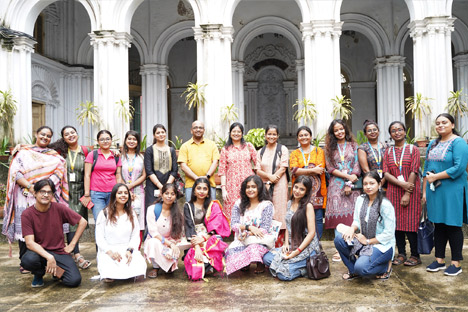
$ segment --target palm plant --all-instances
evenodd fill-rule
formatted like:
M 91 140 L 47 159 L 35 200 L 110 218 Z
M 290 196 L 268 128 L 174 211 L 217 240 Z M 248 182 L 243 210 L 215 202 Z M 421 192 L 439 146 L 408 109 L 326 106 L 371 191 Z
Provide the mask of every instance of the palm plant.
M 204 106 L 204 105 L 206 101 L 205 96 L 204 89 L 206 86 L 206 84 L 202 85 L 200 85 L 197 83 L 193 83 L 189 82 L 186 89 L 181 95 L 182 98 L 185 94 L 185 104 L 188 106 L 189 110 L 193 107 L 197 108 L 200 107 Z
M 17 112 L 17 108 L 16 101 L 13 97 L 11 90 L 5 91 L 0 91 L 1 98 L 0 99 L 0 121 L 3 123 L 5 135 L 9 138 L 9 142 L 13 142 L 13 125 L 12 127 L 13 118 Z
M 84 125 L 86 121 L 88 125 L 88 133 L 90 141 L 90 145 L 92 145 L 91 140 L 91 125 L 95 125 L 99 124 L 100 120 L 100 117 L 98 108 L 93 102 L 87 101 L 83 103 L 80 103 L 80 104 L 78 108 L 76 108 L 77 119 L 80 124 L 80 125 Z
M 416 93 L 416 96 L 412 96 L 405 99 L 406 103 L 406 109 L 407 107 L 406 113 L 412 112 L 412 119 L 416 118 L 419 122 L 419 131 L 420 129 L 419 135 L 422 137 L 426 136 L 423 128 L 422 121 L 423 117 L 431 113 L 431 106 L 428 102 L 433 99 L 425 97 L 420 93 Z
M 223 108 L 222 110 L 221 119 L 224 121 L 229 125 L 238 119 L 238 109 L 232 104 L 233 105 L 228 105 Z
M 351 99 L 345 98 L 347 97 L 342 95 L 340 96 L 336 96 L 335 98 L 331 99 L 333 105 L 332 114 L 333 118 L 335 119 L 339 117 L 340 118 L 344 120 L 349 120 L 352 115 L 352 111 L 355 109 L 352 107 L 352 103 Z
M 356 140 L 359 145 L 363 144 L 364 143 L 368 142 L 368 138 L 365 135 L 363 130 L 359 130 L 357 133 Z
M 181 147 L 183 143 L 183 139 L 178 137 L 179 136 L 175 136 L 175 141 L 168 140 L 169 143 L 173 145 L 176 150 L 180 150 Z
M 122 128 L 120 129 L 124 130 L 125 124 L 128 124 L 133 118 L 135 109 L 131 104 L 131 100 L 122 100 L 122 99 L 114 103 L 118 106 L 117 107 L 118 116 L 121 118 L 122 122 Z
M 456 91 L 450 91 L 450 96 L 448 99 L 448 103 L 446 107 L 445 108 L 449 114 L 450 114 L 455 117 L 458 115 L 462 118 L 465 113 L 468 113 L 468 106 L 464 99 L 467 96 L 463 93 L 463 89 Z
M 298 121 L 302 118 L 306 124 L 313 121 L 317 116 L 317 111 L 316 106 L 311 100 L 304 98 L 301 100 L 297 99 L 293 107 L 297 106 L 298 108 L 296 112 L 294 113 L 293 118 L 294 120 Z

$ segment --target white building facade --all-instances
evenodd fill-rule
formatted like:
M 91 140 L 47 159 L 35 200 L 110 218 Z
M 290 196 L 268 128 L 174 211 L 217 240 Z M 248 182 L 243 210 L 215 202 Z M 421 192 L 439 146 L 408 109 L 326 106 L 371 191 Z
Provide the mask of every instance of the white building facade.
M 367 118 L 378 121 L 383 139 L 388 139 L 387 127 L 391 121 L 399 120 L 419 131 L 412 118 L 405 113 L 404 98 L 419 93 L 431 98 L 432 112 L 422 123 L 427 134 L 435 116 L 444 111 L 450 91 L 463 89 L 468 94 L 468 1 L 456 0 L 100 0 L 91 1 L 12 0 L 0 2 L 0 90 L 11 90 L 18 105 L 18 112 L 14 119 L 15 141 L 23 141 L 41 124 L 49 125 L 58 133 L 63 126 L 70 124 L 77 127 L 83 143 L 89 143 L 99 129 L 109 129 L 119 140 L 130 127 L 151 138 L 153 125 L 160 122 L 168 128 L 170 137 L 190 138 L 190 123 L 197 118 L 205 122 L 207 132 L 214 137 L 227 135 L 225 123 L 221 118 L 223 108 L 234 104 L 246 129 L 278 124 L 283 139 L 293 144 L 298 123 L 292 119 L 296 99 L 309 99 L 317 105 L 318 117 L 311 125 L 315 135 L 323 134 L 331 121 L 332 98 L 343 93 L 352 99 L 354 112 L 350 123 L 355 134 Z M 206 104 L 197 111 L 187 109 L 181 96 L 189 81 L 205 85 Z M 78 125 L 76 109 L 84 101 L 92 101 L 98 106 L 102 122 L 88 130 L 88 125 Z M 135 119 L 129 124 L 123 124 L 116 108 L 116 102 L 130 99 L 136 110 Z M 468 118 L 459 118 L 460 128 L 468 128 Z

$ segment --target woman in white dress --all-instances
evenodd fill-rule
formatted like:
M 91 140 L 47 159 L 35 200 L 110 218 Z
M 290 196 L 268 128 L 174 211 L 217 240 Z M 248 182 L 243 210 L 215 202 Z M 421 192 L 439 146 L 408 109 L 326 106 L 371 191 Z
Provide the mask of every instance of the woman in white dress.
M 140 229 L 137 217 L 132 208 L 129 188 L 125 184 L 119 183 L 112 188 L 109 205 L 98 215 L 96 226 L 96 241 L 98 248 L 97 260 L 100 277 L 107 282 L 111 282 L 115 279 L 127 279 L 140 276 L 146 274 L 146 264 L 144 259 L 138 249 L 140 241 L 139 233 Z

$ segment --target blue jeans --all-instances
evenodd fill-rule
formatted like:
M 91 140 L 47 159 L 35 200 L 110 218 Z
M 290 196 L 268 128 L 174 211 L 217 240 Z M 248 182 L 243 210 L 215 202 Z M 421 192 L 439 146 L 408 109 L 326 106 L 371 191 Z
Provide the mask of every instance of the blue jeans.
M 335 238 L 334 242 L 335 246 L 339 253 L 343 262 L 348 269 L 350 274 L 356 274 L 362 276 L 371 276 L 383 274 L 387 271 L 389 261 L 391 260 L 394 252 L 394 248 L 391 248 L 384 253 L 375 247 L 373 247 L 373 251 L 371 256 L 360 256 L 356 260 L 356 256 L 350 256 L 350 253 L 353 246 L 348 245 L 348 244 L 342 237 L 341 233 L 338 233 Z
M 316 226 L 316 231 L 318 235 L 319 240 L 321 239 L 323 232 L 324 225 L 323 223 L 324 209 L 314 209 L 315 214 Z
M 185 188 L 185 198 L 186 202 L 190 202 L 192 193 L 192 188 Z M 210 187 L 211 197 L 212 200 L 215 200 L 216 198 L 216 187 Z
M 307 258 L 297 262 L 291 263 L 289 265 L 290 276 L 289 277 L 285 276 L 281 273 L 277 272 L 275 272 L 270 269 L 270 271 L 273 275 L 273 271 L 275 273 L 278 278 L 279 279 L 283 281 L 290 281 L 302 276 L 302 272 L 307 269 L 306 268 L 306 262 Z M 263 257 L 263 262 L 266 266 L 270 267 L 271 264 L 276 254 L 271 251 L 281 252 L 282 248 L 283 247 L 279 247 L 272 250 L 266 253 Z M 311 251 L 313 252 L 309 255 L 311 256 L 316 255 L 315 251 Z
M 97 221 L 97 218 L 100 212 L 109 204 L 111 192 L 104 192 L 92 191 L 90 192 L 91 200 L 94 205 L 92 209 L 93 214 L 95 222 Z

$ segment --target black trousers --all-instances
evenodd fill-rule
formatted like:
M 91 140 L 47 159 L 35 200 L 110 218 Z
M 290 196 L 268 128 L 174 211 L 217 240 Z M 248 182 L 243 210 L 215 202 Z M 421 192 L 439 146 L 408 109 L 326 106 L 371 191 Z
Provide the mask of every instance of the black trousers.
M 446 246 L 448 241 L 450 245 L 452 261 L 459 261 L 463 260 L 462 250 L 464 241 L 462 228 L 455 226 L 451 226 L 441 223 L 435 223 L 434 237 L 435 249 L 435 257 L 444 259 L 445 257 Z
M 62 277 L 62 283 L 66 286 L 72 287 L 76 287 L 80 285 L 81 281 L 81 275 L 71 255 L 67 254 L 58 254 L 48 251 L 47 252 L 54 256 L 55 259 L 58 266 L 65 270 L 65 271 Z M 31 271 L 34 275 L 38 275 L 42 276 L 45 275 L 46 271 L 47 260 L 35 252 L 28 250 L 21 259 L 21 266 L 27 270 Z
M 419 252 L 418 254 L 417 233 L 415 232 L 395 231 L 396 244 L 398 249 L 398 253 L 406 256 L 406 244 L 405 235 L 407 239 L 408 238 L 410 245 L 411 256 L 418 258 L 420 257 Z
M 67 243 L 70 244 L 70 243 L 73 239 L 76 233 L 77 232 L 70 232 L 66 234 L 67 239 Z M 74 249 L 73 248 L 73 253 L 75 254 L 80 253 L 79 246 L 79 242 L 77 242 Z

